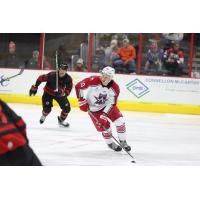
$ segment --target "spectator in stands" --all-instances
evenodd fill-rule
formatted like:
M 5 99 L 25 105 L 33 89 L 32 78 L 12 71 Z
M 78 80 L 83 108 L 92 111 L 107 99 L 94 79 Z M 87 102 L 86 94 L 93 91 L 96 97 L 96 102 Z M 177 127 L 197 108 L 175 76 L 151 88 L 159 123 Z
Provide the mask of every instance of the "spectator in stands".
M 135 60 L 136 58 L 136 52 L 135 48 L 131 45 L 130 46 L 129 41 L 128 39 L 124 39 L 123 42 L 123 47 L 122 47 L 117 50 L 117 54 L 116 56 L 112 58 L 114 68 L 115 68 L 117 72 L 123 72 L 131 74 L 135 74 L 136 72 Z
M 51 64 L 49 62 L 45 56 L 43 56 L 43 69 L 46 70 L 51 70 L 52 68 Z
M 16 52 L 16 44 L 12 41 L 10 41 L 8 46 L 8 50 L 9 52 L 6 56 L 4 61 L 3 62 L 3 67 L 10 68 L 15 68 L 24 67 L 25 65 L 25 63 L 21 61 L 19 57 Z
M 174 43 L 179 43 L 179 45 L 181 40 L 182 42 L 184 35 L 183 33 L 163 33 L 162 35 L 161 42 L 164 48 L 165 49 L 170 48 L 172 47 Z
M 117 40 L 118 42 L 118 46 L 121 47 L 123 46 L 123 41 L 124 39 L 128 39 L 128 36 L 124 33 L 117 33 L 113 35 L 112 36 L 112 40 Z
M 28 61 L 27 68 L 32 69 L 39 69 L 39 51 L 38 50 L 34 50 L 32 53 L 32 58 Z
M 200 33 L 194 33 L 194 41 L 195 47 L 196 45 L 199 49 L 200 45 Z
M 74 70 L 77 71 L 82 72 L 86 72 L 87 70 L 86 65 L 85 67 L 84 62 L 82 58 L 79 58 L 77 61 L 75 67 L 74 65 Z
M 163 36 L 167 39 L 173 41 L 180 42 L 183 38 L 184 34 L 182 33 L 163 33 Z
M 105 65 L 105 52 L 103 47 L 100 47 L 96 48 L 96 51 L 94 57 L 93 55 L 93 60 L 92 71 L 95 72 L 99 72 L 99 70 L 101 70 Z
M 163 49 L 158 48 L 158 45 L 156 40 L 151 39 L 149 40 L 150 42 L 150 47 L 147 52 L 146 56 L 147 60 L 145 66 L 145 73 L 148 74 L 157 74 L 161 73 L 162 66 L 162 62 L 164 53 Z
M 111 33 L 100 33 L 96 35 L 97 40 L 97 44 L 95 44 L 99 47 L 98 48 L 106 50 L 105 49 L 108 45 L 109 47 L 109 44 L 111 40 Z
M 58 65 L 62 64 L 60 63 L 66 63 L 64 64 L 71 63 L 71 59 L 69 54 L 66 48 L 66 45 L 63 43 L 61 43 L 58 48 Z
M 111 66 L 112 64 L 112 55 L 114 51 L 115 53 L 118 48 L 118 41 L 115 39 L 113 39 L 110 44 L 110 46 L 105 49 L 105 65 L 108 66 L 108 65 Z
M 180 50 L 180 44 L 178 43 L 174 43 L 173 47 L 166 50 L 165 49 L 164 56 L 164 66 L 167 71 L 167 75 L 178 76 L 182 75 L 183 71 L 182 72 L 183 68 L 184 60 L 183 52 L 184 51 Z
M 39 64 L 40 66 L 40 61 L 39 59 L 40 55 L 38 50 L 34 50 L 32 53 L 32 58 L 28 61 L 27 66 L 27 68 L 32 69 L 40 69 L 39 66 L 40 68 Z M 52 66 L 51 65 L 48 61 L 44 55 L 43 57 L 43 69 L 46 70 L 51 70 Z

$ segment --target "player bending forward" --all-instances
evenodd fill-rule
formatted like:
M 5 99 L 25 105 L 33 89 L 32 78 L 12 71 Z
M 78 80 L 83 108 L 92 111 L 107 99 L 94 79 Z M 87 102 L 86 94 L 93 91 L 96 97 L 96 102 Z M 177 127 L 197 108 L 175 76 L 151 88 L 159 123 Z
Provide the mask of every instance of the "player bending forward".
M 41 83 L 42 82 L 46 82 L 46 84 L 44 88 L 44 92 L 42 98 L 42 104 L 43 108 L 42 115 L 40 119 L 40 123 L 42 124 L 45 120 L 46 116 L 50 113 L 53 106 L 53 99 L 57 101 L 59 105 L 62 110 L 60 116 L 58 116 L 58 122 L 61 127 L 69 127 L 69 123 L 65 121 L 71 109 L 70 104 L 67 98 L 67 97 L 70 93 L 72 89 L 72 85 L 73 85 L 71 76 L 67 73 L 68 66 L 64 64 L 60 64 L 58 68 L 58 92 L 56 89 L 56 75 L 57 77 L 56 71 L 51 72 L 47 74 L 41 75 L 37 78 L 35 85 L 32 85 L 32 86 L 29 92 L 29 96 L 34 95 L 37 93 L 38 87 Z
M 112 81 L 115 71 L 112 67 L 108 66 L 101 71 L 101 76 L 93 76 L 84 79 L 75 85 L 77 98 L 78 98 L 80 110 L 85 111 L 85 112 L 89 111 L 88 113 L 92 120 L 97 131 L 102 132 L 103 137 L 109 148 L 113 149 L 115 151 L 120 151 L 123 149 L 119 145 L 114 142 L 112 138 L 112 134 L 111 125 L 109 121 L 110 120 L 115 124 L 119 139 L 120 143 L 127 151 L 131 151 L 131 147 L 127 144 L 126 139 L 126 127 L 121 113 L 116 105 L 118 96 L 120 91 L 118 84 L 113 80 Z

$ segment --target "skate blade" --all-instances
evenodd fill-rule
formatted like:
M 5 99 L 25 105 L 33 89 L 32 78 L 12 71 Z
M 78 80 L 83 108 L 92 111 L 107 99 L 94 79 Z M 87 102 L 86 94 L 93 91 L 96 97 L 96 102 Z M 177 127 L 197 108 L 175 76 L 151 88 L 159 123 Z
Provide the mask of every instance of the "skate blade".
M 64 126 L 59 124 L 59 126 L 58 124 L 59 128 L 65 128 L 63 129 L 68 128 L 70 127 L 70 125 L 66 126 Z

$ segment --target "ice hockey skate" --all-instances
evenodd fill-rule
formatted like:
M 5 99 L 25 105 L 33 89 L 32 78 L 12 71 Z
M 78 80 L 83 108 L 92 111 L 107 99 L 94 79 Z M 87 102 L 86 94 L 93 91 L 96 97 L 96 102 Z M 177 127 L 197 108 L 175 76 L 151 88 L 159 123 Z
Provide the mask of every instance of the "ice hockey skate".
M 63 120 L 58 116 L 58 123 L 60 127 L 62 127 L 66 128 L 70 126 L 71 125 L 67 122 L 63 122 L 65 121 Z
M 120 143 L 123 148 L 127 151 L 131 151 L 131 147 L 127 144 L 126 140 L 122 141 L 120 139 Z
M 43 124 L 46 118 L 46 116 L 42 115 L 39 122 L 41 123 L 39 124 Z
M 121 151 L 122 149 L 120 146 L 113 142 L 110 144 L 108 144 L 108 147 L 115 151 Z

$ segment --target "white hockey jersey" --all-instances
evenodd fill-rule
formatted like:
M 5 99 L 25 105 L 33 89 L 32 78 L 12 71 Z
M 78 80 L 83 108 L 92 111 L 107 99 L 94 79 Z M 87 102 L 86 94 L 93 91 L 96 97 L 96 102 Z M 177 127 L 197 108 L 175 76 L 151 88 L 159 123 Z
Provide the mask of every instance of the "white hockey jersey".
M 103 113 L 104 112 L 108 114 L 111 109 L 112 109 L 113 105 L 116 105 L 120 90 L 118 85 L 113 79 L 107 86 L 103 86 L 102 84 L 99 76 L 91 76 L 91 77 L 83 79 L 83 80 L 76 84 L 75 88 L 76 90 L 77 98 L 83 98 L 87 100 L 89 106 L 89 110 L 92 112 L 95 112 L 103 109 Z

